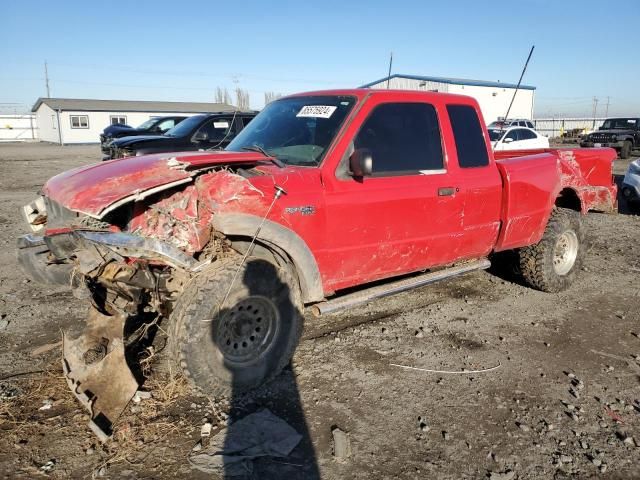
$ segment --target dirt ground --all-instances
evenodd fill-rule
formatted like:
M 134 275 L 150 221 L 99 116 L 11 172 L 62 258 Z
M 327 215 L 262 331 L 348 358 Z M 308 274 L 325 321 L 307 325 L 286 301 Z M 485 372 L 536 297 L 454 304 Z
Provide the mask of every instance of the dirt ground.
M 61 171 L 98 160 L 98 146 L 61 147 L 39 144 L 0 144 L 0 476 L 6 478 L 213 478 L 190 467 L 187 457 L 199 440 L 201 427 L 206 418 L 214 424 L 213 433 L 264 406 L 294 426 L 304 439 L 287 458 L 266 458 L 255 462 L 253 479 L 317 478 L 332 479 L 490 478 L 494 479 L 585 478 L 640 478 L 640 261 L 639 250 L 640 216 L 627 212 L 617 215 L 589 214 L 585 220 L 590 240 L 588 258 L 576 284 L 565 293 L 547 294 L 529 289 L 498 269 L 479 273 L 370 303 L 367 307 L 319 319 L 307 316 L 305 332 L 290 369 L 252 395 L 228 399 L 208 399 L 192 393 L 182 378 L 153 372 L 144 386 L 154 397 L 130 405 L 118 425 L 114 440 L 102 446 L 86 426 L 87 416 L 69 392 L 61 372 L 60 330 L 81 328 L 87 306 L 63 288 L 48 288 L 29 282 L 18 269 L 14 251 L 15 238 L 26 231 L 18 208 L 32 200 L 45 180 Z M 352 454 L 344 459 L 333 456 L 332 429 L 347 432 Z M 391 364 L 448 371 L 495 369 L 475 374 L 431 373 L 397 367 Z M 622 175 L 629 161 L 616 161 L 615 172 Z

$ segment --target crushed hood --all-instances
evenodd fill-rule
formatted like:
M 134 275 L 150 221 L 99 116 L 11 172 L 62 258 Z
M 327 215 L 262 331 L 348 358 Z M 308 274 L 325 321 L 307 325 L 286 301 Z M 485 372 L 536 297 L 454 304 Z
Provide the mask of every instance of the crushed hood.
M 43 194 L 67 208 L 99 219 L 121 205 L 182 184 L 190 183 L 200 171 L 212 167 L 233 164 L 253 164 L 266 160 L 261 154 L 250 152 L 226 152 L 195 152 L 167 153 L 119 159 L 70 170 L 52 178 L 43 186 Z

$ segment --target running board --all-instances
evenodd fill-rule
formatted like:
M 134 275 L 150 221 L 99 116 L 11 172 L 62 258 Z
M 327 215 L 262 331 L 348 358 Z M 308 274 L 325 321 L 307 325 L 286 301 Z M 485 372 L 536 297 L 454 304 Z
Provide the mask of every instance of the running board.
M 491 264 L 488 259 L 483 259 L 475 261 L 409 278 L 374 287 L 361 291 L 316 304 L 311 307 L 314 316 L 318 317 L 322 315 L 335 312 L 368 302 L 371 300 L 392 295 L 415 288 L 420 287 L 470 272 L 489 268 Z

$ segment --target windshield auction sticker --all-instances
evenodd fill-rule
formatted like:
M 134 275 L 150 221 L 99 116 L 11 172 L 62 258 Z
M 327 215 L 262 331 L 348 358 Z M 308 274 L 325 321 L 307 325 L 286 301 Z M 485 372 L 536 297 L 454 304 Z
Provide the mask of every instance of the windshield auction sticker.
M 334 112 L 338 108 L 335 106 L 311 105 L 306 105 L 308 106 L 303 106 L 296 116 L 301 117 L 330 118 Z

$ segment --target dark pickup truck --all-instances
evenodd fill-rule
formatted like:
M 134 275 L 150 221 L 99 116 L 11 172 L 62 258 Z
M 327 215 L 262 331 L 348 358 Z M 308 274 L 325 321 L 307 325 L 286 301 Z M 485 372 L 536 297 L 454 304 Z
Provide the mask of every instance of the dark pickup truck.
M 597 147 L 610 147 L 616 149 L 621 159 L 628 159 L 631 155 L 632 150 L 640 148 L 640 117 L 638 118 L 616 118 L 606 119 L 601 127 L 597 130 L 584 136 L 580 144 L 582 148 Z
M 187 118 L 187 116 L 164 116 L 151 118 L 146 121 L 136 128 L 127 125 L 119 124 L 111 125 L 105 128 L 100 136 L 101 149 L 104 154 L 108 154 L 110 142 L 117 138 L 133 136 L 150 135 L 162 135 Z
M 235 137 L 255 116 L 256 112 L 227 112 L 196 115 L 188 118 L 161 136 L 134 136 L 117 139 L 111 142 L 103 160 L 108 160 L 112 159 L 158 153 L 185 151 L 212 150 L 225 148 Z

